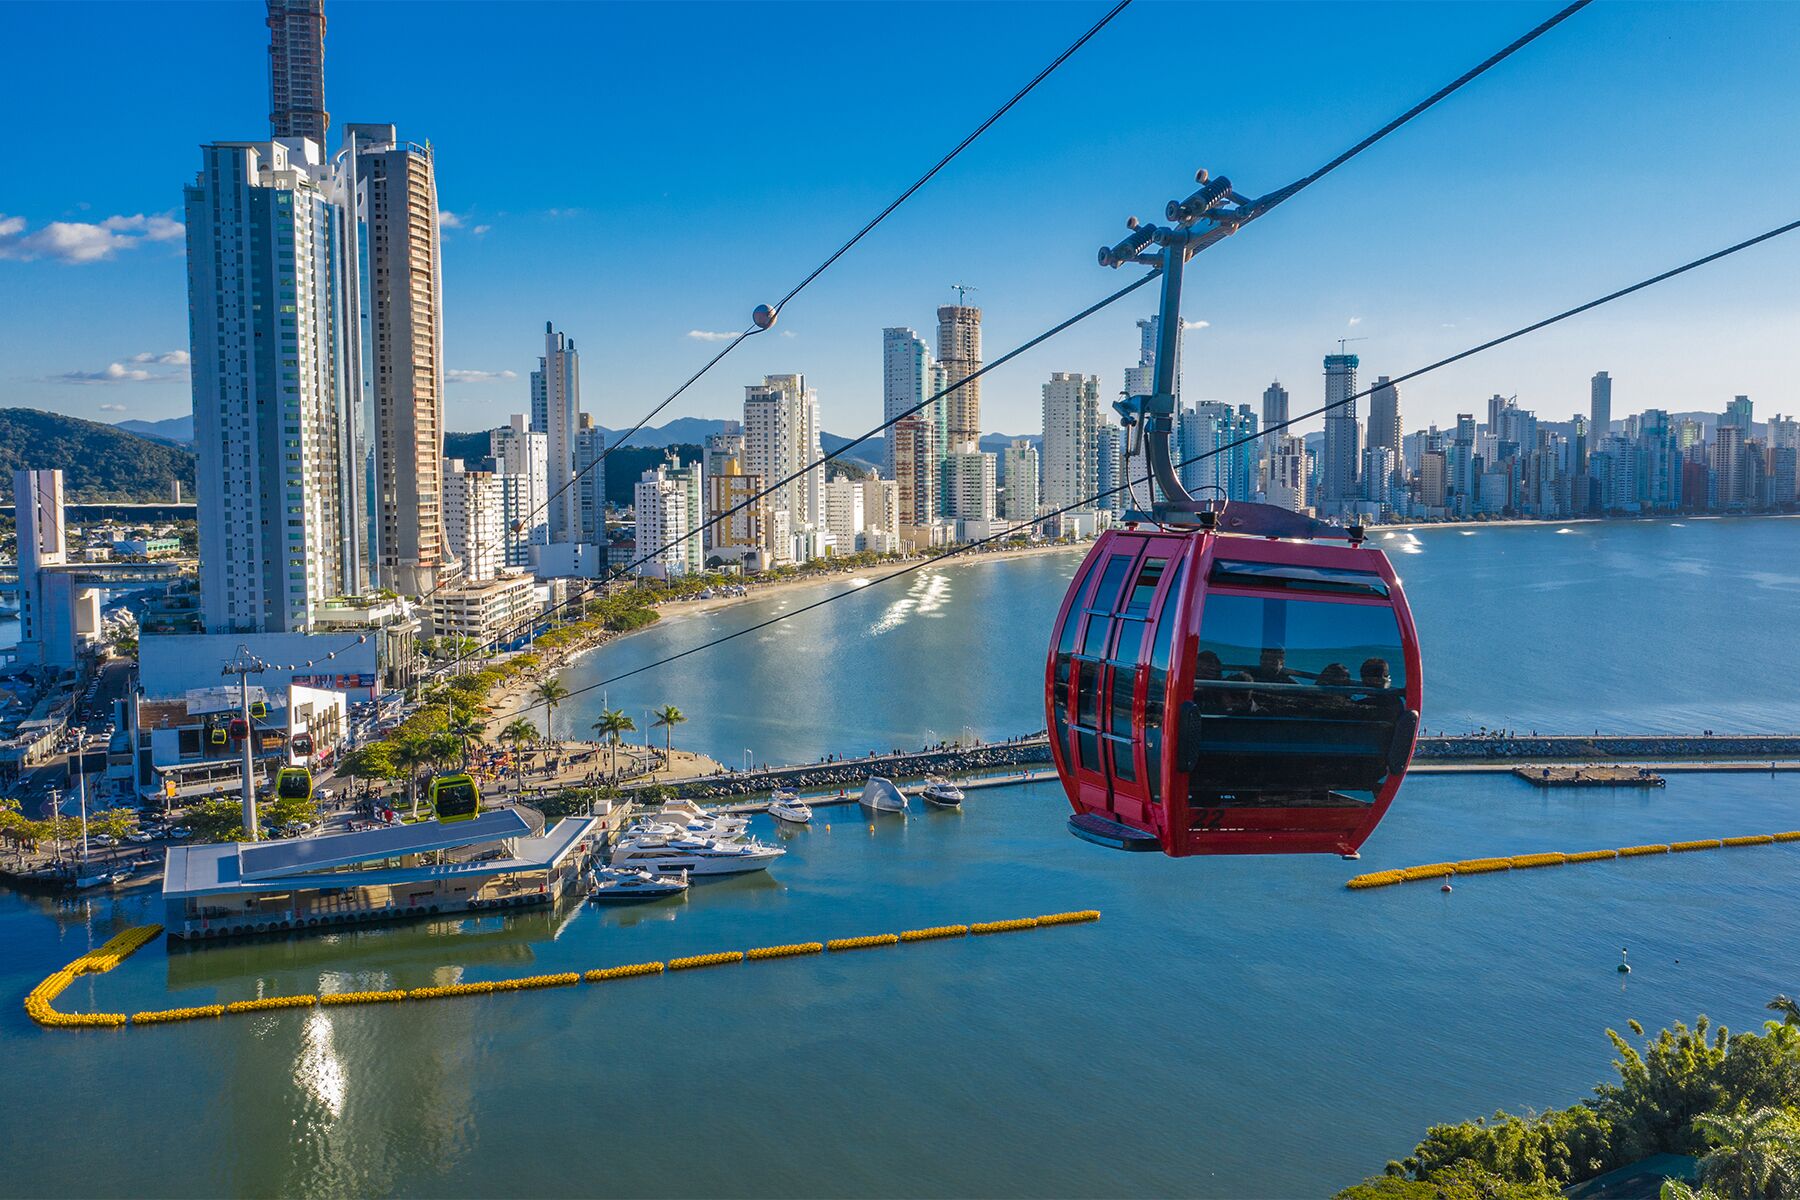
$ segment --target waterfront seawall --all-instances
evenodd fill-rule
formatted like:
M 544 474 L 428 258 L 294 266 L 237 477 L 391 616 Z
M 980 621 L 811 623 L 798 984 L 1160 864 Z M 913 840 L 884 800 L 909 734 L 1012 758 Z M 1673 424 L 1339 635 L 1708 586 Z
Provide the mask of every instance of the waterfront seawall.
M 1642 762 L 1792 761 L 1800 758 L 1800 735 L 1682 735 L 1604 734 L 1600 735 L 1491 735 L 1429 736 L 1418 739 L 1414 765 Z M 778 786 L 809 792 L 859 788 L 873 774 L 904 781 L 934 774 L 948 775 L 1047 767 L 1051 761 L 1049 746 L 1042 734 L 999 743 L 898 752 L 866 758 L 792 765 L 721 777 L 706 777 L 666 785 L 683 797 L 699 800 L 754 795 Z

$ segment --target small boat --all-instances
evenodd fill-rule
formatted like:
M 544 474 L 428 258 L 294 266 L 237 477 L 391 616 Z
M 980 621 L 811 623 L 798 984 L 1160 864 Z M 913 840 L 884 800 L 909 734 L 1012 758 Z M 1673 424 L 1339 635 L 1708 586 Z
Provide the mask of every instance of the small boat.
M 796 824 L 805 824 L 810 822 L 813 814 L 809 806 L 800 801 L 796 793 L 785 789 L 778 789 L 773 793 L 768 809 L 770 815 L 780 820 Z
M 872 775 L 866 783 L 858 802 L 865 808 L 880 812 L 905 812 L 908 808 L 907 798 L 890 779 Z
M 964 798 L 962 790 L 950 782 L 940 777 L 934 776 L 928 778 L 927 783 L 920 793 L 927 802 L 940 807 L 960 807 Z
M 600 903 L 625 903 L 658 899 L 684 893 L 689 887 L 688 873 L 684 871 L 679 875 L 660 875 L 644 869 L 623 869 L 604 867 L 594 871 L 594 883 L 588 894 L 588 900 Z

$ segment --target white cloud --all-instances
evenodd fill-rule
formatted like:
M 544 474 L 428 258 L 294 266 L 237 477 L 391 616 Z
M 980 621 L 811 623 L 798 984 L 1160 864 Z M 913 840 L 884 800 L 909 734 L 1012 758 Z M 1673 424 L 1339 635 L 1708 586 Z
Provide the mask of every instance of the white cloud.
M 793 330 L 789 329 L 785 329 L 780 331 L 782 337 L 791 339 L 797 337 L 797 333 Z
M 731 332 L 709 331 L 695 329 L 687 332 L 686 337 L 696 340 L 710 342 L 726 341 L 738 337 L 737 333 Z
M 28 232 L 26 219 L 0 214 L 0 259 L 24 261 L 47 259 L 77 265 L 107 260 L 120 251 L 130 249 L 144 243 L 169 241 L 183 237 L 184 226 L 168 215 L 116 215 L 95 223 L 57 221 Z
M 190 353 L 184 349 L 165 352 L 147 352 L 134 355 L 129 361 L 142 364 L 185 366 L 190 365 Z
M 438 213 L 438 222 L 441 229 L 459 229 L 463 227 L 462 218 L 454 212 L 440 209 Z
M 98 406 L 100 411 L 116 413 L 123 413 L 129 410 L 126 405 L 114 403 L 105 403 Z
M 116 233 L 134 233 L 142 235 L 144 241 L 166 241 L 181 238 L 184 234 L 184 225 L 167 215 L 151 215 L 137 214 L 129 216 L 115 216 L 107 218 L 99 223 L 102 229 Z
M 493 226 L 486 224 L 480 224 L 473 227 L 472 231 L 476 236 L 485 235 Z
M 1194 321 L 1182 320 L 1182 330 L 1199 329 L 1210 328 L 1211 322 L 1204 320 L 1192 320 Z
M 99 384 L 144 382 L 156 377 L 150 372 L 139 368 L 129 368 L 115 361 L 102 370 L 96 371 L 75 371 L 67 372 L 57 377 L 61 381 L 70 383 Z
M 447 369 L 446 374 L 447 382 L 459 384 L 477 384 L 517 379 L 517 373 L 511 370 L 494 371 L 467 369 Z
M 1354 328 L 1362 322 L 1362 318 L 1359 316 L 1354 316 L 1348 319 L 1347 327 Z

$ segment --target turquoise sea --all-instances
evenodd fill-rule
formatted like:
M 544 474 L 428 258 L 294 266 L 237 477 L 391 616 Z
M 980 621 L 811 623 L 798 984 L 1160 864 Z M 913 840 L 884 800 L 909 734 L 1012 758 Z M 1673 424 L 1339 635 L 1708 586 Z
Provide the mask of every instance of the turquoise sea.
M 1544 793 L 1504 777 L 1414 777 L 1354 867 L 1334 858 L 1176 860 L 1114 854 L 1068 838 L 1053 784 L 972 791 L 965 811 L 868 821 L 857 808 L 821 810 L 818 825 L 781 837 L 791 852 L 767 875 L 705 884 L 673 906 L 498 917 L 179 952 L 157 945 L 64 993 L 63 1006 L 122 1011 L 327 988 L 422 986 L 1087 907 L 1106 914 L 1090 925 L 732 966 L 553 991 L 346 1010 L 305 1010 L 121 1031 L 39 1031 L 18 1004 L 37 979 L 123 926 L 157 918 L 151 897 L 77 903 L 0 894 L 0 1046 L 12 1084 L 0 1094 L 5 1195 L 1072 1195 L 1323 1196 L 1406 1152 L 1431 1121 L 1573 1102 L 1611 1069 L 1604 1029 L 1635 1017 L 1651 1028 L 1703 1012 L 1735 1028 L 1761 1022 L 1768 997 L 1800 987 L 1787 914 L 1800 873 L 1800 844 L 1583 865 L 1349 894 L 1349 873 L 1454 858 L 1800 828 L 1800 776 L 1676 775 L 1666 790 Z M 1800 629 L 1800 522 L 1703 521 L 1658 525 L 1424 531 L 1401 565 L 1427 645 L 1426 724 L 1437 728 L 1800 729 L 1795 629 Z M 997 736 L 1037 727 L 1042 627 L 1076 561 L 1064 555 L 941 570 L 942 582 L 891 584 L 609 690 L 612 705 L 677 703 L 692 716 L 677 738 L 727 758 L 739 742 L 771 760 L 976 732 Z M 592 678 L 692 643 L 798 594 L 657 626 L 583 660 Z M 1613 971 L 1625 946 L 1635 971 Z

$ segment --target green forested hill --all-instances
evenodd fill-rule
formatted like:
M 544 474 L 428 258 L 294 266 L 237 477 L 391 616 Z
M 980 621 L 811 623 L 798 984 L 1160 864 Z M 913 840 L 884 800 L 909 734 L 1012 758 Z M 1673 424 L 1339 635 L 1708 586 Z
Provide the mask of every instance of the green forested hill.
M 194 456 L 190 448 L 148 439 L 106 424 L 27 408 L 0 409 L 0 490 L 6 503 L 11 501 L 10 472 L 20 469 L 63 469 L 66 498 L 71 502 L 130 501 L 162 502 L 169 498 L 171 480 L 182 480 L 184 498 L 192 498 L 194 482 Z

